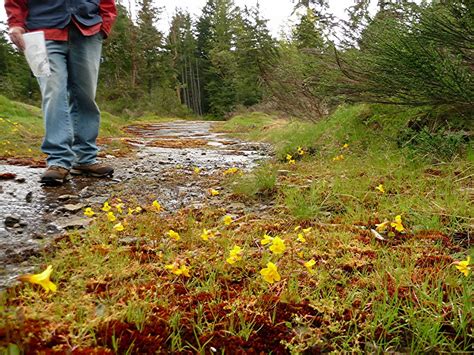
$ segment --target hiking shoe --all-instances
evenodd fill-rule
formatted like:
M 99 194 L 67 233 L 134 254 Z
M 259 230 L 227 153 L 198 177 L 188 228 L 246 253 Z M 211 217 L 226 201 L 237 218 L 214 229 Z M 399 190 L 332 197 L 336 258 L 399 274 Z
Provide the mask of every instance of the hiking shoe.
M 62 167 L 56 166 L 49 166 L 46 171 L 42 174 L 40 181 L 40 183 L 51 186 L 56 186 L 61 185 L 70 178 L 69 171 L 68 169 Z
M 72 171 L 71 169 L 71 174 L 76 175 L 82 175 L 96 177 L 100 178 L 105 177 L 111 177 L 114 172 L 114 168 L 110 166 L 104 164 L 98 163 L 87 165 L 79 165 L 73 166 Z

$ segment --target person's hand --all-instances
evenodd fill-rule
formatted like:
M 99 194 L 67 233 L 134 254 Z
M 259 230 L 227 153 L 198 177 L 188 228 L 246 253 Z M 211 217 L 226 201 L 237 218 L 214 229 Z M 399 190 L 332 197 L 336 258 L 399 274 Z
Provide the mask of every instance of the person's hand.
M 25 48 L 25 44 L 22 35 L 26 32 L 24 28 L 22 27 L 11 27 L 9 31 L 9 36 L 12 42 L 23 52 Z

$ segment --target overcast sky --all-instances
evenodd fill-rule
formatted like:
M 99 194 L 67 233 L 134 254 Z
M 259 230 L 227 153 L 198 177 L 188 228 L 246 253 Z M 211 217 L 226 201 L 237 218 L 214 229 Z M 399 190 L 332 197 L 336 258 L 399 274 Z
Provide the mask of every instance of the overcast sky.
M 269 26 L 273 34 L 276 36 L 280 33 L 282 29 L 287 29 L 291 24 L 290 16 L 294 5 L 291 0 L 259 0 L 264 18 L 269 19 Z M 191 14 L 198 16 L 202 8 L 205 4 L 207 0 L 155 0 L 155 4 L 164 7 L 165 11 L 162 15 L 162 19 L 159 24 L 161 30 L 166 31 L 169 27 L 170 20 L 176 7 L 189 10 Z M 341 19 L 345 17 L 344 9 L 352 5 L 354 0 L 330 0 L 331 12 Z M 234 0 L 236 5 L 241 6 L 252 6 L 256 4 L 257 0 Z M 0 21 L 6 21 L 6 14 L 3 6 L 0 6 Z M 122 2 L 128 4 L 128 0 L 122 0 Z

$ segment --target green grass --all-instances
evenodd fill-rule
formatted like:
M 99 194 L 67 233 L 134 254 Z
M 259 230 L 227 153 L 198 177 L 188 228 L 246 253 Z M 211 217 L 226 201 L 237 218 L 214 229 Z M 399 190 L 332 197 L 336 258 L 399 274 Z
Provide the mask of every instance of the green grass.
M 343 107 L 327 120 L 315 124 L 277 120 L 257 114 L 223 123 L 224 130 L 275 143 L 277 158 L 252 172 L 218 179 L 198 181 L 208 188 L 222 187 L 219 207 L 204 207 L 198 210 L 185 209 L 174 213 L 158 213 L 152 209 L 149 196 L 121 196 L 125 209 L 140 204 L 144 212 L 130 216 L 114 211 L 126 230 L 118 233 L 97 206 L 95 220 L 87 231 L 72 233 L 57 243 L 55 250 L 37 261 L 43 267 L 50 264 L 54 267 L 53 281 L 58 284 L 58 293 L 47 295 L 33 285 L 20 285 L 4 294 L 0 304 L 0 334 L 7 334 L 0 347 L 16 346 L 24 352 L 45 351 L 54 346 L 57 351 L 111 350 L 117 353 L 164 352 L 210 353 L 235 352 L 292 353 L 339 352 L 468 353 L 472 345 L 472 273 L 465 277 L 452 264 L 474 254 L 467 240 L 472 237 L 472 156 L 467 147 L 465 153 L 442 163 L 418 154 L 415 148 L 401 145 L 397 137 L 417 110 L 400 112 L 365 106 Z M 234 222 L 227 227 L 222 220 L 236 198 L 253 206 L 275 206 L 264 210 L 250 208 L 233 216 Z M 376 239 L 370 230 L 385 220 L 392 222 L 401 214 L 404 229 L 401 233 L 392 227 L 381 233 L 384 240 Z M 261 242 L 264 234 L 284 239 L 285 251 L 277 255 Z M 271 284 L 260 276 L 269 261 L 276 265 L 282 280 Z M 188 267 L 190 278 L 175 274 L 165 267 L 174 263 Z M 242 259 L 231 265 L 227 260 L 235 245 L 242 247 Z M 215 232 L 215 237 L 205 242 L 200 236 L 204 228 Z M 166 235 L 171 228 L 182 237 L 177 242 Z M 136 242 L 125 246 L 122 241 L 126 237 L 136 238 Z M 296 160 L 295 164 L 288 164 L 285 154 L 291 154 Z M 308 268 L 303 264 L 314 259 L 314 267 Z M 208 179 L 196 174 L 189 179 Z M 382 183 L 385 193 L 376 189 Z M 300 156 L 298 146 L 306 152 Z
M 39 108 L 18 102 L 12 101 L 0 95 L 0 157 L 7 158 L 13 157 L 18 158 L 31 158 L 36 159 L 43 158 L 40 148 L 44 133 L 42 114 Z M 154 122 L 165 122 L 175 120 L 177 118 L 165 117 L 160 117 L 150 114 L 134 119 L 125 118 L 113 115 L 102 110 L 101 117 L 100 138 L 106 138 L 106 144 L 104 153 L 121 154 L 127 153 L 130 149 L 118 140 L 107 140 L 107 138 L 115 138 L 127 136 L 127 134 L 121 129 L 130 124 L 136 124 Z

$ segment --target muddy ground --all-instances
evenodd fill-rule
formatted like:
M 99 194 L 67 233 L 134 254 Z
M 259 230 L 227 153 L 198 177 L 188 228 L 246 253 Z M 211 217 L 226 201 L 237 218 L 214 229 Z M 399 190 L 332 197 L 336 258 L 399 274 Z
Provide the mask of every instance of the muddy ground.
M 85 227 L 89 221 L 83 214 L 84 207 L 97 207 L 115 195 L 135 196 L 138 201 L 145 202 L 155 197 L 169 212 L 188 206 L 209 203 L 209 188 L 214 187 L 223 171 L 233 166 L 246 170 L 252 169 L 260 161 L 269 156 L 269 148 L 266 144 L 242 142 L 211 131 L 214 123 L 202 121 L 177 121 L 173 122 L 130 126 L 125 129 L 132 137 L 121 138 L 136 149 L 131 156 L 122 158 L 109 155 L 102 158 L 115 167 L 116 171 L 113 179 L 74 178 L 62 187 L 44 187 L 39 184 L 39 178 L 44 169 L 25 166 L 0 165 L 0 172 L 6 179 L 0 181 L 0 289 L 12 284 L 18 275 L 32 270 L 35 266 L 33 256 L 41 255 L 41 252 L 66 230 Z M 200 167 L 199 178 L 196 178 L 195 167 Z

